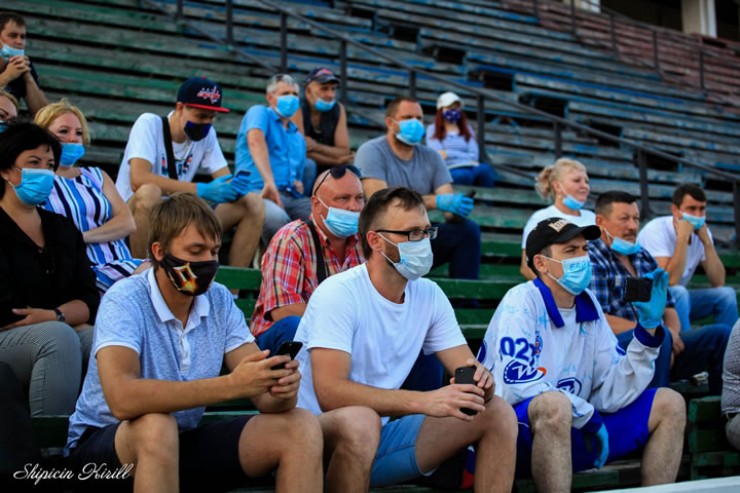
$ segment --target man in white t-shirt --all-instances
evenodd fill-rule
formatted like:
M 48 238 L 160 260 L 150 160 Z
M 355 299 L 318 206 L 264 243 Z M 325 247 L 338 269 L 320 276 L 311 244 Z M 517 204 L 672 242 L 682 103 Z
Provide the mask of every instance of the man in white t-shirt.
M 369 486 L 378 487 L 406 481 L 430 474 L 443 462 L 473 443 L 477 443 L 475 490 L 510 492 L 513 483 L 516 434 L 516 423 L 511 407 L 494 394 L 491 373 L 478 363 L 466 343 L 448 299 L 436 284 L 420 277 L 428 272 L 433 262 L 430 241 L 437 235 L 437 228 L 431 225 L 421 195 L 407 188 L 391 188 L 374 192 L 361 213 L 359 227 L 366 263 L 328 278 L 319 286 L 310 299 L 295 338 L 305 344 L 297 359 L 304 369 L 303 381 L 299 390 L 299 405 L 317 414 L 325 434 L 325 443 L 334 443 L 334 414 L 351 405 L 357 411 L 356 426 L 366 428 L 365 440 L 378 446 L 374 459 L 359 464 L 354 471 L 345 470 L 345 491 L 359 491 Z M 473 384 L 453 384 L 428 392 L 399 390 L 422 349 L 427 354 L 435 354 L 451 375 L 459 367 L 474 367 Z
M 168 195 L 180 191 L 195 193 L 215 206 L 215 211 L 225 231 L 235 228 L 227 264 L 234 266 L 247 266 L 252 262 L 264 221 L 264 203 L 257 194 L 248 194 L 247 176 L 232 179 L 227 162 L 222 153 L 213 124 L 217 113 L 224 113 L 230 111 L 221 105 L 221 87 L 216 83 L 203 77 L 194 77 L 184 82 L 179 89 L 175 109 L 165 118 L 169 126 L 163 127 L 164 117 L 149 113 L 141 114 L 132 127 L 115 186 L 131 209 L 136 223 L 136 231 L 130 235 L 131 251 L 135 258 L 146 258 L 150 214 L 155 205 Z M 192 183 L 197 171 L 207 172 L 214 180 L 208 183 Z M 171 149 L 166 149 L 165 140 L 171 140 Z M 174 163 L 169 163 L 169 150 Z
M 679 317 L 682 331 L 691 330 L 691 323 L 713 314 L 715 323 L 726 325 L 728 332 L 738 319 L 738 310 L 736 294 L 733 288 L 725 286 L 726 275 L 724 267 L 714 246 L 712 235 L 706 222 L 706 195 L 700 187 L 692 184 L 684 184 L 677 187 L 672 198 L 671 215 L 659 217 L 652 220 L 640 231 L 637 240 L 670 275 L 670 291 L 675 300 L 675 307 Z M 712 288 L 690 289 L 686 288 L 700 263 Z

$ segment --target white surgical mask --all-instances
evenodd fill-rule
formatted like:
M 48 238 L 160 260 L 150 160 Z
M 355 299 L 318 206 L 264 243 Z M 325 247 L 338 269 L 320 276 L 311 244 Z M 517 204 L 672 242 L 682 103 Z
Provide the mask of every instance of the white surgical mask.
M 398 263 L 391 261 L 382 251 L 381 253 L 396 269 L 403 277 L 411 281 L 415 280 L 425 275 L 430 271 L 433 264 L 433 256 L 430 239 L 426 238 L 419 241 L 408 241 L 400 243 L 393 242 L 379 233 L 384 240 L 398 247 L 400 259 Z

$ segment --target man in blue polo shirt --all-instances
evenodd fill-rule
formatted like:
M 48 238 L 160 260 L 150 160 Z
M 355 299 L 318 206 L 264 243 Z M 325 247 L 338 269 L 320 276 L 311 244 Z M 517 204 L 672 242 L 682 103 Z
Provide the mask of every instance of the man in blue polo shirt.
M 132 473 L 134 491 L 200 491 L 205 484 L 209 491 L 227 490 L 249 483 L 250 479 L 275 473 L 276 491 L 322 491 L 322 437 L 318 421 L 310 413 L 295 408 L 300 380 L 298 365 L 287 356 L 270 356 L 255 344 L 242 315 L 225 286 L 212 283 L 218 268 L 218 252 L 221 242 L 221 223 L 208 204 L 191 193 L 178 193 L 159 203 L 152 212 L 149 254 L 154 268 L 118 282 L 108 292 L 98 312 L 91 360 L 82 391 L 71 419 L 66 450 L 83 473 L 92 464 L 119 472 L 119 481 Z M 247 396 L 261 413 L 203 425 L 199 424 L 206 405 Z M 219 376 L 223 364 L 231 371 L 228 375 Z M 106 486 L 101 484 L 93 489 L 102 492 Z M 118 482 L 109 478 L 108 487 Z
M 496 392 L 513 405 L 519 424 L 517 452 L 517 475 L 526 476 L 531 472 L 539 492 L 570 492 L 572 472 L 596 467 L 645 447 L 641 466 L 643 485 L 675 482 L 681 459 L 685 413 L 683 397 L 671 389 L 646 389 L 653 376 L 654 363 L 666 330 L 661 323 L 669 278 L 660 268 L 648 275 L 655 280 L 649 302 L 634 303 L 639 321 L 633 325 L 635 336 L 626 351 L 620 348 L 594 295 L 587 289 L 591 276 L 591 263 L 588 256 L 588 240 L 599 238 L 599 228 L 595 226 L 580 227 L 561 218 L 550 218 L 540 222 L 528 236 L 525 249 L 527 264 L 538 277 L 534 280 L 514 287 L 504 297 L 490 322 L 478 357 L 493 373 Z
M 286 74 L 278 74 L 271 78 L 266 89 L 266 98 L 269 105 L 254 105 L 248 110 L 243 119 L 237 135 L 236 150 L 236 168 L 250 171 L 250 191 L 261 190 L 261 194 L 265 201 L 265 223 L 262 236 L 265 243 L 285 224 L 292 220 L 299 219 L 307 221 L 311 211 L 311 202 L 309 197 L 304 196 L 302 179 L 306 163 L 306 146 L 304 138 L 294 123 L 290 119 L 299 108 L 298 85 L 292 77 Z

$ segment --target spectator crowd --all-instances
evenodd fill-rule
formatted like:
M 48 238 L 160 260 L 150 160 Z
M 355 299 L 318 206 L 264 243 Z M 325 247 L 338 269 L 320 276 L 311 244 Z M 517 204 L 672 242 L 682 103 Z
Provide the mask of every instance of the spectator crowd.
M 483 158 L 461 97 L 451 91 L 439 95 L 433 122 L 425 127 L 422 103 L 406 95 L 390 100 L 385 109 L 384 132 L 351 150 L 347 110 L 336 98 L 341 79 L 325 66 L 313 69 L 300 81 L 285 73 L 264 80 L 265 101 L 246 110 L 238 130 L 233 166 L 219 147 L 216 116 L 228 112 L 219 83 L 200 76 L 182 81 L 167 114 L 142 113 L 133 124 L 115 179 L 90 159 L 91 134 L 85 114 L 69 99 L 49 103 L 25 49 L 27 27 L 21 15 L 0 12 L 0 314 L 0 402 L 7 403 L 0 422 L 0 474 L 7 476 L 39 456 L 32 446 L 29 417 L 69 415 L 65 462 L 77 470 L 91 463 L 130 468 L 126 479 L 100 480 L 98 487 L 140 491 L 179 491 L 207 483 L 210 490 L 229 490 L 267 476 L 279 491 L 359 491 L 442 475 L 446 464 L 458 460 L 456 484 L 482 492 L 510 492 L 516 478 L 531 477 L 540 492 L 570 492 L 573 474 L 641 451 L 642 484 L 672 483 L 679 473 L 686 420 L 684 401 L 670 383 L 706 374 L 710 393 L 721 395 L 729 442 L 740 449 L 740 327 L 736 294 L 715 247 L 705 191 L 693 184 L 676 187 L 669 213 L 642 226 L 636 197 L 618 189 L 592 197 L 586 165 L 561 157 L 536 176 L 536 190 L 553 204 L 532 214 L 522 233 L 520 270 L 523 282 L 511 288 L 496 307 L 476 355 L 467 343 L 454 309 L 478 308 L 476 300 L 450 300 L 427 274 L 446 264 L 449 278 L 476 281 L 481 273 L 481 227 L 471 216 L 477 202 L 457 185 L 493 188 L 497 173 Z M 215 281 L 220 261 L 232 267 L 260 266 L 261 284 L 253 311 L 245 315 L 233 301 L 240 296 Z M 257 411 L 230 420 L 201 424 L 207 406 L 248 397 Z M 695 290 L 690 282 L 699 268 L 711 286 Z

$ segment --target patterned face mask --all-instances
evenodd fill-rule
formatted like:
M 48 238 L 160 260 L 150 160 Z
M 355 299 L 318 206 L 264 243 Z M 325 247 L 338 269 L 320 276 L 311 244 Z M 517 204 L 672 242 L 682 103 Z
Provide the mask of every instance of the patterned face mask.
M 167 253 L 160 263 L 162 267 L 177 291 L 190 296 L 197 296 L 203 294 L 208 290 L 214 279 L 218 270 L 219 264 L 217 260 L 196 262 L 194 261 L 185 261 Z

